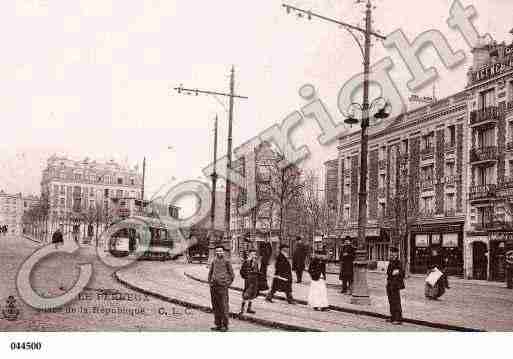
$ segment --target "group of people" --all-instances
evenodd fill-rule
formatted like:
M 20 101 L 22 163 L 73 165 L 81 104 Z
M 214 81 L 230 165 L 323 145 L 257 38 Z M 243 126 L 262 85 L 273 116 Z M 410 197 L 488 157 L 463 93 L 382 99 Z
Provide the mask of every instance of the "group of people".
M 284 292 L 288 304 L 295 304 L 292 292 L 293 270 L 296 274 L 297 283 L 301 283 L 303 278 L 303 272 L 307 270 L 311 278 L 308 296 L 308 305 L 316 311 L 325 311 L 329 309 L 326 279 L 326 268 L 327 256 L 325 250 L 317 250 L 312 253 L 310 259 L 310 250 L 305 242 L 298 238 L 291 264 L 289 253 L 289 245 L 281 244 L 274 263 L 274 271 L 270 288 L 267 282 L 267 269 L 271 261 L 272 249 L 268 239 L 260 245 L 258 252 L 255 248 L 249 248 L 241 264 L 240 275 L 244 280 L 244 287 L 242 293 L 242 301 L 239 313 L 256 314 L 252 304 L 261 291 L 269 290 L 264 300 L 272 304 L 275 292 Z M 215 257 L 210 265 L 208 279 L 210 286 L 212 306 L 215 319 L 215 326 L 211 330 L 220 331 L 228 331 L 228 294 L 229 288 L 235 278 L 234 270 L 229 259 L 225 258 L 225 250 L 222 245 L 215 248 Z M 389 321 L 395 324 L 402 324 L 402 311 L 400 291 L 405 288 L 405 273 L 403 265 L 399 258 L 399 250 L 392 246 L 389 251 L 389 262 L 386 273 L 386 291 L 391 315 Z M 447 277 L 444 271 L 440 254 L 435 251 L 432 256 L 429 266 L 425 294 L 428 299 L 438 299 L 449 287 Z M 353 286 L 355 250 L 351 243 L 350 239 L 346 239 L 340 253 L 340 271 L 339 278 L 342 283 L 341 293 L 351 294 Z
M 0 228 L 0 234 L 5 235 L 8 233 L 8 225 L 1 225 Z

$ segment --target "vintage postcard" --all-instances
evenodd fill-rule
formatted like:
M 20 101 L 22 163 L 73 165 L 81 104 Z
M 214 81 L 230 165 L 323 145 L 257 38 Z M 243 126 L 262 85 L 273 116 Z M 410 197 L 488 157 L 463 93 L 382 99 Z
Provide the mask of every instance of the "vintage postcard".
M 1 137 L 0 166 L 0 332 L 217 332 L 220 337 L 235 332 L 506 332 L 513 330 L 513 40 L 512 3 L 499 0 L 388 1 L 384 0 L 287 0 L 282 1 L 113 0 L 17 0 L 0 4 L 3 45 L 0 88 Z M 10 351 L 40 351 L 42 342 L 12 341 Z

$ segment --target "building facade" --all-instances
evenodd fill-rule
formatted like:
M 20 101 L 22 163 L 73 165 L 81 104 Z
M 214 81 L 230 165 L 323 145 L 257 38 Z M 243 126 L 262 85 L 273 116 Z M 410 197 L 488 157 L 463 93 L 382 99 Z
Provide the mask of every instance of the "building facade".
M 39 205 L 39 198 L 32 195 L 24 196 L 20 193 L 14 194 L 10 194 L 0 191 L 0 226 L 7 225 L 9 234 L 19 235 L 23 233 L 23 216 L 28 210 Z
M 41 189 L 41 203 L 47 209 L 49 226 L 48 231 L 52 232 L 59 223 L 71 224 L 71 231 L 82 233 L 81 223 L 90 222 L 88 230 L 82 232 L 91 237 L 91 230 L 95 231 L 94 226 L 100 222 L 105 223 L 112 221 L 116 217 L 127 217 L 136 210 L 135 205 L 136 200 L 141 198 L 141 184 L 142 178 L 137 167 L 129 168 L 112 161 L 102 163 L 86 158 L 82 160 L 75 160 L 54 155 L 47 160 L 47 165 L 42 174 Z M 92 221 L 91 216 L 100 217 Z
M 465 248 L 467 265 L 465 269 L 465 275 L 469 278 L 504 281 L 505 252 L 513 249 L 513 213 L 512 209 L 513 193 L 513 45 L 495 44 L 474 49 L 474 63 L 468 74 L 467 90 L 469 97 L 470 114 L 468 124 L 468 129 L 470 140 L 468 181 L 469 185 L 469 203 L 467 215 Z
M 503 281 L 505 274 L 505 257 L 513 248 L 513 45 L 493 43 L 473 49 L 473 63 L 468 72 L 468 84 L 460 93 L 411 111 L 388 121 L 386 127 L 370 131 L 369 139 L 368 206 L 367 240 L 370 261 L 386 261 L 389 243 L 398 237 L 396 227 L 403 227 L 407 235 L 398 242 L 405 250 L 411 273 L 424 273 L 431 249 L 436 248 L 442 255 L 449 273 L 472 279 Z M 337 185 L 331 179 L 330 188 L 337 191 L 338 221 L 337 237 L 356 237 L 358 201 L 359 132 L 339 138 L 337 163 L 330 161 L 325 164 L 327 177 L 338 179 Z M 402 203 L 408 214 L 402 214 L 404 220 L 397 222 L 398 202 Z M 335 167 L 339 173 L 335 177 Z

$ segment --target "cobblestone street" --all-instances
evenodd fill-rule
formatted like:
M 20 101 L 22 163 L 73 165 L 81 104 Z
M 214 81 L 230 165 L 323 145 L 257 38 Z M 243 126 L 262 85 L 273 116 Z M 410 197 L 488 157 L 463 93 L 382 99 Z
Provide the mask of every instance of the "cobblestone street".
M 0 237 L 0 251 L 2 279 L 0 283 L 0 307 L 4 309 L 8 295 L 16 296 L 16 304 L 21 313 L 17 321 L 7 321 L 0 316 L 0 331 L 200 331 L 208 330 L 213 324 L 212 314 L 186 308 L 143 295 L 126 288 L 112 277 L 113 269 L 108 267 L 97 259 L 93 248 L 83 248 L 73 255 L 52 255 L 41 261 L 31 276 L 34 289 L 44 297 L 58 296 L 71 287 L 78 277 L 77 263 L 93 263 L 93 277 L 81 299 L 77 299 L 54 312 L 44 312 L 31 308 L 19 299 L 15 285 L 15 278 L 19 267 L 24 260 L 40 246 L 24 238 L 16 237 Z M 231 320 L 231 331 L 258 331 L 271 329 L 236 320 Z

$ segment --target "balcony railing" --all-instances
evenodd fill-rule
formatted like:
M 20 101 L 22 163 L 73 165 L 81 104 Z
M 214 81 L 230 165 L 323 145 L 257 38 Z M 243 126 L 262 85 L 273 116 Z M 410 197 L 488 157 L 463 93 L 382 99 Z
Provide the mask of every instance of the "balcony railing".
M 480 147 L 472 148 L 470 151 L 470 162 L 494 161 L 498 159 L 498 151 L 497 146 L 486 146 L 484 147 Z
M 507 141 L 506 147 L 506 151 L 513 151 L 513 141 L 509 141 L 508 143 Z
M 444 149 L 446 153 L 450 153 L 455 151 L 456 149 L 456 144 L 455 142 L 453 143 L 447 143 L 444 145 Z
M 432 179 L 428 179 L 426 180 L 422 180 L 420 183 L 420 185 L 422 190 L 429 190 L 433 189 L 434 185 L 434 180 Z
M 470 117 L 470 125 L 475 126 L 487 123 L 496 123 L 499 117 L 499 111 L 497 106 L 492 106 L 484 109 L 472 111 Z
M 496 197 L 496 187 L 498 187 L 494 184 L 489 184 L 485 185 L 481 185 L 471 186 L 469 189 L 469 198 L 471 201 L 480 200 L 492 199 Z
M 385 159 L 381 160 L 378 161 L 378 166 L 379 170 L 385 170 L 387 167 L 387 160 Z
M 455 175 L 450 175 L 445 177 L 444 181 L 447 186 L 455 186 L 458 181 L 459 177 Z
M 424 209 L 419 211 L 419 217 L 426 218 L 430 218 L 435 216 L 435 211 L 432 209 Z
M 513 198 L 513 178 L 511 177 L 506 177 L 500 181 L 499 182 L 497 188 L 496 194 L 497 198 Z
M 428 147 L 427 147 L 421 150 L 420 155 L 421 155 L 421 159 L 432 158 L 434 155 L 434 147 L 432 146 Z
M 378 188 L 378 198 L 385 198 L 386 196 L 386 187 L 382 187 Z

